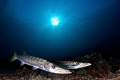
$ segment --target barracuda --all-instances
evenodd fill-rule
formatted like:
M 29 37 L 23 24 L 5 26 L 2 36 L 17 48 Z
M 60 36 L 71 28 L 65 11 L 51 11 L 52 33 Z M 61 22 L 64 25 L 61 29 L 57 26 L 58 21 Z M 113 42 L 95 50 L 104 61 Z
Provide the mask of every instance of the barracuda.
M 85 63 L 72 61 L 59 61 L 55 63 L 60 67 L 67 69 L 77 69 L 89 66 L 92 64 L 90 63 Z
M 14 55 L 11 59 L 10 61 L 12 62 L 13 61 L 17 59 L 20 61 L 21 61 L 21 66 L 25 64 L 32 66 L 33 66 L 33 70 L 38 69 L 38 68 L 48 72 L 59 74 L 71 74 L 72 72 L 63 68 L 60 67 L 46 60 L 39 58 L 34 57 L 32 56 L 26 55 L 25 51 L 24 54 L 25 55 L 17 55 L 15 51 L 14 50 Z

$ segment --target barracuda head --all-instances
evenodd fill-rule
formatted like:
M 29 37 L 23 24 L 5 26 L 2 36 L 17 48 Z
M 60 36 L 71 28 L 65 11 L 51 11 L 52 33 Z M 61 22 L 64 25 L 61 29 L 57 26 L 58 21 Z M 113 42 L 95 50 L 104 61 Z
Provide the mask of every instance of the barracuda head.
M 54 64 L 50 63 L 46 62 L 48 63 L 45 63 L 44 68 L 48 71 L 52 73 L 61 74 L 70 74 L 73 73 L 68 70 L 61 68 Z
M 92 64 L 90 63 L 85 63 L 77 62 L 76 65 L 72 65 L 70 66 L 72 70 L 73 69 L 77 69 L 89 66 Z

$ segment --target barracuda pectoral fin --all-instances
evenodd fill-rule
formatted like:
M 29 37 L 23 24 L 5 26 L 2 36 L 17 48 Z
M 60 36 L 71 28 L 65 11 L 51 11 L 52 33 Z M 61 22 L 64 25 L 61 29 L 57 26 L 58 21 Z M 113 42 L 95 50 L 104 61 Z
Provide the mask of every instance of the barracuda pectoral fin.
M 32 67 L 32 70 L 34 70 L 38 69 L 38 67 Z
M 20 66 L 23 66 L 25 64 L 22 62 L 21 61 Z

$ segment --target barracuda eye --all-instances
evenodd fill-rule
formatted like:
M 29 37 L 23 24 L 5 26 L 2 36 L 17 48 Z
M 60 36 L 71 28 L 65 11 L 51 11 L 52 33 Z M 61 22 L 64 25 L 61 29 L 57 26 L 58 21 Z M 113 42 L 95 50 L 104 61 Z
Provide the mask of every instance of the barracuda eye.
M 54 65 L 52 67 L 54 70 L 56 66 Z

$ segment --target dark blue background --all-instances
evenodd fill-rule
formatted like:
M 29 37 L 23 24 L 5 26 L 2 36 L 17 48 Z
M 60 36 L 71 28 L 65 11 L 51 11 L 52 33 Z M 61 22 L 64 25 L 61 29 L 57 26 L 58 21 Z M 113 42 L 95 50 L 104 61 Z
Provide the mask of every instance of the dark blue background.
M 92 52 L 101 52 L 107 55 L 114 54 L 120 54 L 120 1 L 118 0 L 0 0 L 0 56 L 6 58 L 6 59 L 10 59 L 13 55 L 14 49 L 17 53 L 18 54 L 22 54 L 24 50 L 29 55 L 38 57 L 43 58 L 49 60 L 71 60 L 77 56 L 86 55 L 84 54 L 89 54 Z M 59 25 L 54 27 L 51 23 L 51 19 L 54 15 L 59 17 L 60 21 Z

